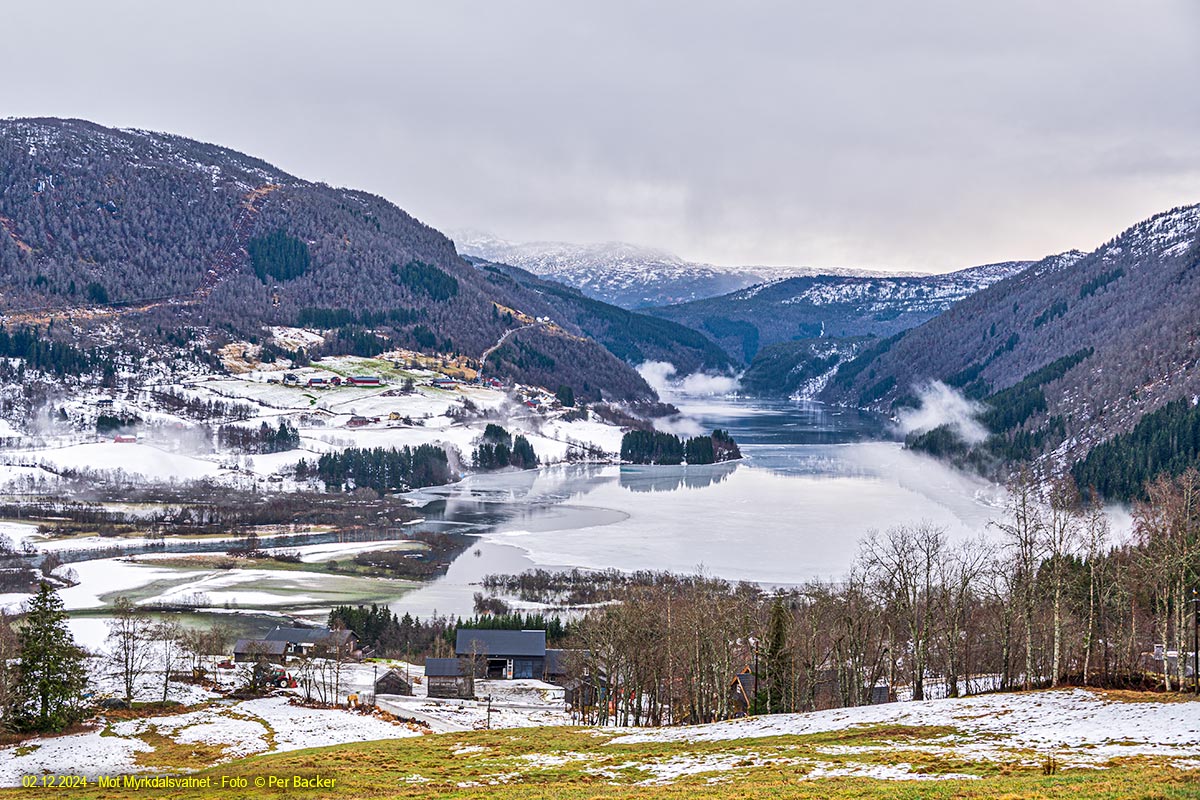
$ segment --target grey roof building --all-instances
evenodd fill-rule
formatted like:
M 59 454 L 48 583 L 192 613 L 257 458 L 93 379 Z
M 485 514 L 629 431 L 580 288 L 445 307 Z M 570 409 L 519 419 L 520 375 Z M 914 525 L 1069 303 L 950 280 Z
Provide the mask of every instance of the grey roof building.
M 294 627 L 284 628 L 278 626 L 264 637 L 264 641 L 285 643 L 289 654 L 295 655 L 328 654 L 335 651 L 345 655 L 351 655 L 357 648 L 357 640 L 353 632 L 347 629 L 313 628 L 298 628 Z
M 233 650 L 235 662 L 252 662 L 261 659 L 276 663 L 281 662 L 287 650 L 287 643 L 282 641 L 271 641 L 252 639 L 238 639 L 235 644 Z
M 469 674 L 470 670 L 467 663 L 457 658 L 427 658 L 425 664 L 425 677 L 456 677 Z
M 546 652 L 546 638 L 544 630 L 500 630 L 460 628 L 457 632 L 456 643 L 456 653 L 459 657 L 473 659 L 475 663 L 475 675 L 491 679 L 539 679 L 543 677 Z
M 457 632 L 456 645 L 456 654 L 460 656 L 476 655 L 533 657 L 544 658 L 546 653 L 546 638 L 544 630 L 493 630 L 460 628 Z
M 427 658 L 425 664 L 425 677 L 427 688 L 427 696 L 432 697 L 468 699 L 474 697 L 473 668 L 468 660 L 456 658 Z

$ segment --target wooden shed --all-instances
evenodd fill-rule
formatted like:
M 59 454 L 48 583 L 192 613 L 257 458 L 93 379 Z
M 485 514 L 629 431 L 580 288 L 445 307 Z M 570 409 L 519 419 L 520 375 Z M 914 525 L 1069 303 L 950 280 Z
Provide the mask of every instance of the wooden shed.
M 468 660 L 456 658 L 427 658 L 425 665 L 425 673 L 428 697 L 470 699 L 474 698 L 474 682 L 472 663 Z
M 393 695 L 413 696 L 412 685 L 402 672 L 396 669 L 392 669 L 379 677 L 375 684 L 375 694 L 380 695 L 384 694 Z

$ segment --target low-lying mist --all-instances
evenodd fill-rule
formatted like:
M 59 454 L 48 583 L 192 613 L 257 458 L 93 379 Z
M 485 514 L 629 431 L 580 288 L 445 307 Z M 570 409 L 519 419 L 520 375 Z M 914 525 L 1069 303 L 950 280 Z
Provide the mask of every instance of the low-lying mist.
M 711 397 L 728 395 L 740 389 L 737 377 L 725 374 L 696 373 L 676 378 L 677 368 L 669 362 L 651 361 L 639 365 L 638 371 L 664 401 L 689 397 Z M 658 418 L 653 421 L 655 429 L 682 437 L 696 436 L 708 433 L 695 418 L 684 413 L 667 417 Z
M 661 395 L 680 395 L 703 396 L 726 395 L 737 391 L 740 387 L 737 377 L 725 374 L 701 373 L 699 371 L 676 379 L 677 369 L 672 363 L 659 361 L 648 361 L 640 365 L 637 369 L 644 379 Z
M 966 397 L 956 390 L 939 381 L 932 381 L 914 388 L 921 405 L 916 409 L 902 409 L 898 415 L 897 426 L 902 434 L 923 433 L 943 425 L 947 426 L 968 445 L 977 445 L 987 438 L 988 431 L 977 419 L 985 409 L 984 405 Z

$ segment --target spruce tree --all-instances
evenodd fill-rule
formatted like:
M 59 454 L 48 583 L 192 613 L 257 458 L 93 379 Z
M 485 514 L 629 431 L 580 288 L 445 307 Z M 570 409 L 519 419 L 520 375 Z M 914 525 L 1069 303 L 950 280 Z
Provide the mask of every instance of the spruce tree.
M 766 673 L 764 684 L 766 695 L 765 710 L 769 713 L 780 713 L 790 710 L 787 696 L 791 681 L 788 635 L 789 615 L 787 608 L 782 598 L 776 597 L 770 609 L 766 638 L 762 655 Z M 756 703 L 761 701 L 756 697 Z
M 18 658 L 12 702 L 7 714 L 10 724 L 18 731 L 54 732 L 62 730 L 82 718 L 84 712 L 83 697 L 87 682 L 85 654 L 76 644 L 67 626 L 67 615 L 57 594 L 46 582 L 42 582 L 37 593 L 29 603 L 29 608 L 18 636 Z

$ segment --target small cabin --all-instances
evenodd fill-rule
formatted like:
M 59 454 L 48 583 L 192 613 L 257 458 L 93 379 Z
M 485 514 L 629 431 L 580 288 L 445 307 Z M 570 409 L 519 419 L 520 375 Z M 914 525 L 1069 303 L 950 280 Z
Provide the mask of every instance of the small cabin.
M 474 679 L 470 661 L 458 658 L 427 658 L 425 665 L 425 676 L 428 696 L 440 698 L 474 699 Z
M 757 679 L 752 669 L 748 665 L 732 679 L 729 686 L 728 702 L 734 717 L 744 716 L 749 713 L 754 704 L 754 697 L 758 688 Z
M 374 691 L 376 695 L 392 695 L 413 696 L 413 691 L 411 683 L 400 670 L 392 669 L 379 677 L 375 684 Z

